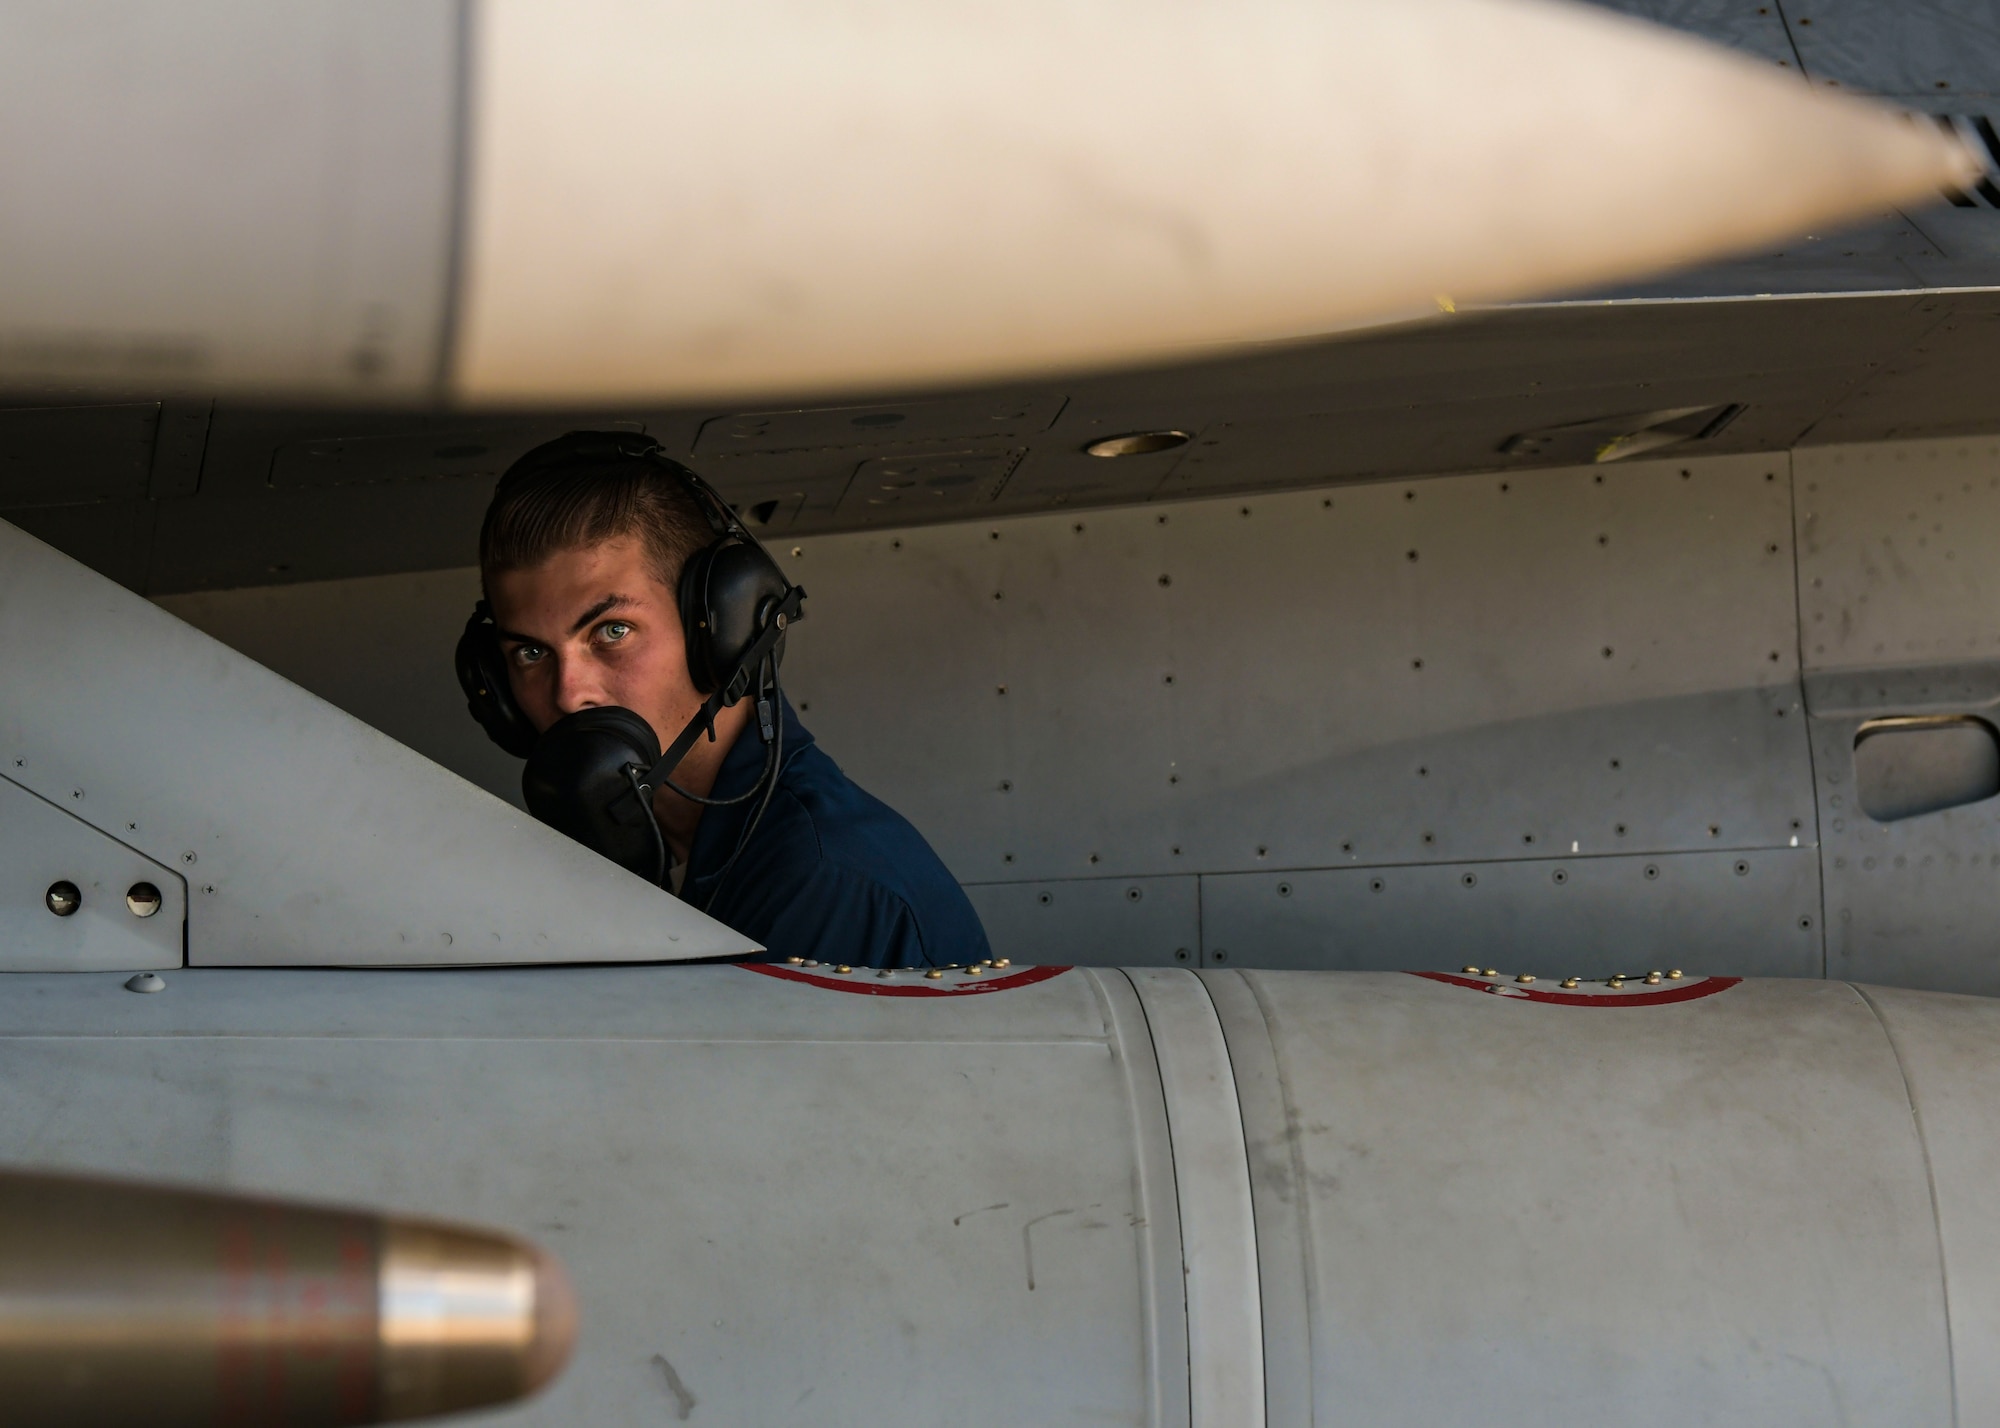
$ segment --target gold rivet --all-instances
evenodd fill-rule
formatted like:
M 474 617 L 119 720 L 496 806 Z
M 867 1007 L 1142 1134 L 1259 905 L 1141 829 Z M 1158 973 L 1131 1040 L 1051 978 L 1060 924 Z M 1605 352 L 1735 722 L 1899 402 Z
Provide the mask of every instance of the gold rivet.
M 975 964 L 966 966 L 963 970 L 965 975 L 970 976 L 976 976 L 980 974 L 982 969 L 979 965 Z
M 794 956 L 785 958 L 787 964 L 796 966 L 802 964 L 803 959 L 799 957 Z
M 1648 974 L 1644 980 L 1647 985 L 1658 985 L 1662 980 L 1662 974 L 1656 971 Z
M 1679 969 L 1675 969 L 1668 972 L 1668 978 L 1675 980 L 1682 979 L 1684 975 L 1683 971 Z
M 1663 976 L 1663 972 L 1657 968 L 1648 973 L 1649 978 L 1659 978 Z
M 926 971 L 924 975 L 929 979 L 941 979 L 943 975 L 942 971 L 935 968 Z
M 994 960 L 992 964 L 997 968 L 1003 968 L 1011 965 L 1010 959 L 1004 958 Z
M 1462 972 L 1467 975 L 1477 975 L 1480 970 L 1477 966 L 1467 966 L 1462 968 Z
M 1501 974 L 1495 969 L 1487 969 L 1484 973 L 1485 976 L 1490 977 L 1496 977 Z
M 1579 979 L 1573 976 L 1561 980 L 1560 987 L 1567 989 L 1573 989 L 1579 986 Z
M 843 964 L 835 967 L 835 971 L 840 974 L 849 974 L 853 970 L 851 965 Z
M 1621 976 L 1613 976 L 1607 980 L 1607 985 L 1615 988 L 1622 987 L 1625 979 Z
M 1515 980 L 1519 983 L 1526 984 L 1532 983 L 1536 981 L 1536 976 L 1533 974 L 1524 974 L 1517 975 Z
M 885 979 L 892 979 L 895 975 L 895 969 L 891 968 L 884 968 L 877 972 L 878 978 Z

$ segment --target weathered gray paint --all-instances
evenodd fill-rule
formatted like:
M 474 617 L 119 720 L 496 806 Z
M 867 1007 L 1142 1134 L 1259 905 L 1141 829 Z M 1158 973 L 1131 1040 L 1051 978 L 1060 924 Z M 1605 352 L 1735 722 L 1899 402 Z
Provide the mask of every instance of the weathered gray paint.
M 1990 1364 L 2000 1273 L 1989 1222 L 1999 1003 L 1815 982 L 1751 982 L 1675 1006 L 1543 1005 L 1397 974 L 1075 971 L 1017 990 L 927 1000 L 859 995 L 723 967 L 382 971 L 170 970 L 163 994 L 133 997 L 114 975 L 17 975 L 0 1001 L 0 1152 L 9 1162 L 151 1176 L 485 1221 L 548 1243 L 575 1276 L 585 1320 L 576 1361 L 545 1398 L 483 1423 L 608 1422 L 1202 1424 L 1203 1387 L 1261 1368 L 1266 1421 L 1289 1428 L 1390 1422 L 1935 1425 L 1986 1421 L 2000 1394 Z M 1256 1297 L 1223 1332 L 1262 1341 L 1253 1364 L 1220 1355 L 1196 1320 L 1247 1281 Z M 1160 1014 L 1165 998 L 1215 1020 L 1205 1042 Z M 1219 1190 L 1246 1175 L 1254 1238 Z M 1177 1122 L 1194 1102 L 1221 1095 L 1234 1107 Z

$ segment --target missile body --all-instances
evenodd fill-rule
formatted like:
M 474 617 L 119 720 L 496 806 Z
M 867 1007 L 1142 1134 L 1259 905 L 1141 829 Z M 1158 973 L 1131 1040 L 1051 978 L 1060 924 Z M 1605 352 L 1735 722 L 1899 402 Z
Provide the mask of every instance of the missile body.
M 923 0 L 867 4 L 486 0 L 195 0 L 168 10 L 108 0 L 8 0 L 0 20 L 0 387 L 300 396 L 353 403 L 671 401 L 931 385 L 1171 358 L 1223 344 L 1323 334 L 1468 303 L 1557 294 L 1719 255 L 1971 182 L 1972 156 L 1940 131 L 1665 30 L 1551 0 L 1172 0 L 1027 0 L 1005 7 Z
M 573 1334 L 574 1312 L 562 1272 L 551 1258 L 518 1242 L 474 1230 L 126 1182 L 8 1171 L 0 1174 L 0 1401 L 5 1422 L 18 1428 L 96 1425 L 359 1425 L 500 1404 L 535 1391 L 562 1366 Z
M 710 966 L 378 972 L 180 971 L 159 996 L 131 997 L 112 977 L 17 974 L 0 1006 L 0 1154 L 407 1205 L 531 1226 L 564 1255 L 587 1326 L 573 1368 L 507 1423 L 1165 1424 L 1206 1428 L 1403 1423 L 1948 1425 L 2000 1418 L 2000 1239 L 1988 1202 L 2000 1164 L 2000 1002 L 1824 983 L 1669 977 L 1573 987 L 1510 976 L 1006 968 L 899 974 Z M 349 1313 L 359 1343 L 366 1299 L 340 1298 L 338 1235 L 327 1231 L 328 1314 Z

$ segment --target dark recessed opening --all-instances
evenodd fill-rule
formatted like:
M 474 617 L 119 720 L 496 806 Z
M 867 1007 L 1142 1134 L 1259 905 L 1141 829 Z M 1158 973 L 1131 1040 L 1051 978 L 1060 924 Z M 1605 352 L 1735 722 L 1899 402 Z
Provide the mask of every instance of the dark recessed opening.
M 2000 737 L 1990 723 L 1972 716 L 1897 716 L 1869 720 L 1856 733 L 1854 751 L 1857 797 L 1864 812 L 1877 822 L 1892 822 L 1986 800 L 2000 794 Z
M 1123 434 L 1094 441 L 1084 448 L 1085 453 L 1099 457 L 1116 457 L 1152 454 L 1180 448 L 1191 440 L 1190 432 L 1175 430 L 1158 430 Z

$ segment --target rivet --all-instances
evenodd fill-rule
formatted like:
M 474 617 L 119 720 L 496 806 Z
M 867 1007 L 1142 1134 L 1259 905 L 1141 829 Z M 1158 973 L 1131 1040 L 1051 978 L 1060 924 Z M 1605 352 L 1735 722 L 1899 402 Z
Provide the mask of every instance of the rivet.
M 801 965 L 808 968 L 817 967 L 821 965 L 817 960 L 807 959 Z
M 1667 973 L 1668 979 L 1677 980 L 1684 978 L 1684 972 L 1679 969 L 1674 969 Z
M 1559 984 L 1562 988 L 1569 989 L 1573 989 L 1579 987 L 1579 978 L 1572 976 L 1564 979 Z
M 136 974 L 124 982 L 124 989 L 137 993 L 156 993 L 164 990 L 166 985 L 163 979 L 152 972 Z
M 1476 965 L 1470 965 L 1462 968 L 1462 972 L 1467 975 L 1477 975 L 1480 970 Z
M 943 971 L 933 968 L 926 971 L 924 975 L 928 979 L 941 979 L 943 975 Z
M 1662 974 L 1656 971 L 1648 974 L 1644 980 L 1647 985 L 1658 985 L 1662 980 Z
M 1625 979 L 1621 976 L 1613 976 L 1607 980 L 1607 985 L 1614 988 L 1622 987 Z
M 45 904 L 50 912 L 59 917 L 67 917 L 74 914 L 81 906 L 80 891 L 75 883 L 65 880 L 60 880 L 50 885 L 45 894 Z
M 787 964 L 796 966 L 803 964 L 803 959 L 796 956 L 792 956 L 784 959 Z
M 1528 984 L 1535 982 L 1537 977 L 1533 974 L 1525 974 L 1518 974 L 1515 979 L 1517 983 Z
M 1486 977 L 1496 977 L 1501 974 L 1495 969 L 1487 969 L 1484 974 Z
M 851 973 L 853 969 L 851 965 L 841 964 L 834 968 L 835 972 L 839 974 L 847 974 Z
M 891 968 L 884 968 L 877 972 L 878 979 L 892 979 L 895 975 L 895 969 Z
M 1003 968 L 1011 965 L 1010 959 L 1004 958 L 1000 958 L 994 960 L 991 964 L 997 968 Z
M 159 889 L 151 883 L 142 881 L 134 884 L 127 890 L 126 903 L 131 914 L 140 918 L 148 918 L 159 912 L 163 901 Z

